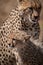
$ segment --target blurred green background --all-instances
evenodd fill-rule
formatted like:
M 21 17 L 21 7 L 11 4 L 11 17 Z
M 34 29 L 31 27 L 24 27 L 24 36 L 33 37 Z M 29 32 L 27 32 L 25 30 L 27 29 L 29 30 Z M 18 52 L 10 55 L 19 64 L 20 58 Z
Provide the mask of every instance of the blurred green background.
M 1 26 L 3 22 L 7 17 L 9 13 L 12 9 L 16 7 L 17 3 L 17 1 L 15 0 L 0 0 L 0 26 Z M 39 21 L 41 29 L 40 38 L 40 40 L 43 40 L 43 0 L 40 0 L 42 5 L 42 9 L 41 14 L 40 21 Z

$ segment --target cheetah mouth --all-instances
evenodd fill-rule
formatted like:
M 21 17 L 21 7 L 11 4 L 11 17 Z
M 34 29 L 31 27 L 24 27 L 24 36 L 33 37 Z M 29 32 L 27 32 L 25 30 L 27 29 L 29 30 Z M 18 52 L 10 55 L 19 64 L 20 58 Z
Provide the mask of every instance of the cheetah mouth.
M 32 19 L 31 18 L 29 15 L 29 21 L 32 23 L 37 23 L 39 19 L 34 19 L 36 20 Z

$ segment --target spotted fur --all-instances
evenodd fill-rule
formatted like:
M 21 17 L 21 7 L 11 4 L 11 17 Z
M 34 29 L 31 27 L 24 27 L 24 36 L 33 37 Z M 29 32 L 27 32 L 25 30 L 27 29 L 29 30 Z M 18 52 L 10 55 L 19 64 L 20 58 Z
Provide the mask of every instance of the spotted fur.
M 1 28 L 0 28 L 0 65 L 25 65 L 25 60 L 27 56 L 28 56 L 29 54 L 26 55 L 26 54 L 24 54 L 24 53 L 26 53 L 25 50 L 27 50 L 29 47 L 28 45 L 26 45 L 27 42 L 24 42 L 32 36 L 34 39 L 38 39 L 39 38 L 39 34 L 40 34 L 40 27 L 38 22 L 37 23 L 31 23 L 31 22 L 28 22 L 28 24 L 26 23 L 26 26 L 24 24 L 23 21 L 26 22 L 23 20 L 23 17 L 21 16 L 22 13 L 25 13 L 20 10 L 17 8 L 11 11 L 8 18 L 4 21 L 3 25 L 1 26 Z M 38 62 L 36 60 L 34 61 L 34 59 L 33 59 L 33 65 L 36 65 L 34 62 L 36 61 L 36 63 Z M 28 61 L 30 63 L 30 65 L 32 65 L 32 61 L 31 61 L 32 59 L 30 59 L 30 62 Z M 23 57 L 21 58 L 22 55 L 21 54 L 23 53 L 24 58 Z M 22 52 L 22 49 L 23 49 L 23 52 Z M 27 51 L 28 54 L 30 51 L 29 52 Z M 19 45 L 21 46 L 19 47 Z M 19 52 L 21 52 L 20 54 Z M 37 65 L 39 65 L 38 63 Z M 21 42 L 23 42 L 21 43 Z M 31 50 L 29 49 L 29 50 Z M 23 60 L 23 59 L 25 59 Z M 22 13 L 21 12 L 22 12 Z M 21 44 L 22 44 L 22 45 Z M 28 46 L 28 47 L 27 46 Z M 37 54 L 36 54 L 37 55 Z M 31 58 L 31 57 L 30 57 Z M 28 65 L 28 64 L 27 65 Z

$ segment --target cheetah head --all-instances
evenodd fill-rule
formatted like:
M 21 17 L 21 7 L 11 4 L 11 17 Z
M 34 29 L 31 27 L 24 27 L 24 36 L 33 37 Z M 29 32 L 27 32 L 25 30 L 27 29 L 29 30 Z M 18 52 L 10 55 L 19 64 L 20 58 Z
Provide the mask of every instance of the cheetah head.
M 28 20 L 32 23 L 34 23 L 38 22 L 38 21 L 40 17 L 41 5 L 40 1 L 38 0 L 18 0 L 18 7 L 20 11 L 21 9 L 22 13 L 22 17 L 23 15 L 24 20 Z

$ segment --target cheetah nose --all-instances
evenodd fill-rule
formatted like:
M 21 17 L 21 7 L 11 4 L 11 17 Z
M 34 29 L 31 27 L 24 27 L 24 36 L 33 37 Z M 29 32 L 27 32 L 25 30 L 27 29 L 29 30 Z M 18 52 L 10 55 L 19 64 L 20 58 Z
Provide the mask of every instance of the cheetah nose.
M 38 19 L 39 15 L 37 11 L 33 10 L 35 11 L 33 12 L 32 16 L 35 20 Z
M 34 16 L 35 19 L 38 19 L 38 16 Z

